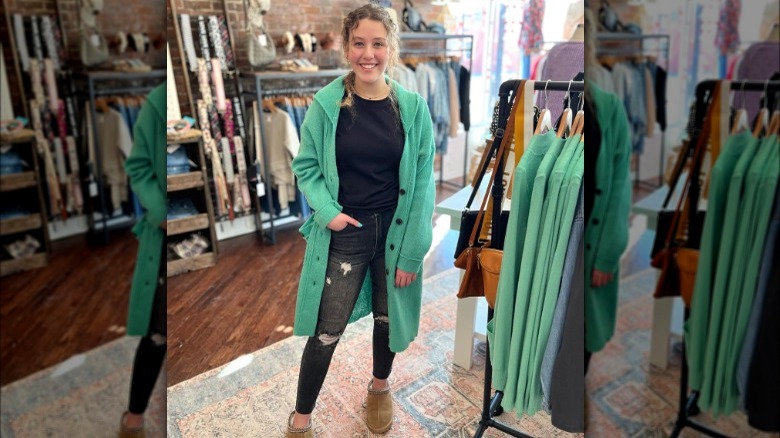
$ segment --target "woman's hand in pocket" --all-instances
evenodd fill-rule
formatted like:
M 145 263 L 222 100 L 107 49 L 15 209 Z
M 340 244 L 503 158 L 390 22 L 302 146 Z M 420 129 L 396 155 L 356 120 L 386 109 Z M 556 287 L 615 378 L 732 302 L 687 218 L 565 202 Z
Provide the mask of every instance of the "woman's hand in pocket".
M 337 216 L 328 223 L 327 227 L 333 231 L 338 232 L 344 230 L 348 225 L 352 225 L 359 228 L 363 226 L 361 223 L 352 217 L 348 215 L 340 212 Z

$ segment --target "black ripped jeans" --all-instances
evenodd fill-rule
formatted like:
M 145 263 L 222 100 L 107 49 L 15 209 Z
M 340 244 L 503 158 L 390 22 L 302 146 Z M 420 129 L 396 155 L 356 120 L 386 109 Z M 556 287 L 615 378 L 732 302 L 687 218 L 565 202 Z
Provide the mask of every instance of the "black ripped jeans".
M 379 379 L 388 379 L 395 355 L 389 348 L 388 295 L 386 280 L 388 272 L 385 261 L 385 244 L 394 209 L 379 213 L 364 213 L 343 211 L 363 224 L 362 228 L 349 225 L 341 232 L 332 232 L 326 274 L 315 333 L 307 342 L 302 357 L 298 385 L 296 411 L 301 414 L 310 414 L 313 410 L 327 373 L 335 348 L 346 327 L 358 297 L 365 277 L 370 269 L 372 282 L 372 308 L 374 319 L 373 342 L 373 376 Z
M 142 337 L 136 352 L 133 367 L 128 408 L 128 412 L 139 415 L 143 414 L 148 406 L 149 400 L 163 365 L 167 350 L 167 283 L 166 256 L 165 243 L 163 248 L 155 293 L 150 317 L 149 330 L 146 336 Z

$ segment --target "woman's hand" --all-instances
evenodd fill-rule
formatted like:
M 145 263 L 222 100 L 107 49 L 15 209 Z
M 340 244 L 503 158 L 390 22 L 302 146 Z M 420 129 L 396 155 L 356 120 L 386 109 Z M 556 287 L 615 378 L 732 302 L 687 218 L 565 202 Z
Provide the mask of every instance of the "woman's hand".
M 593 269 L 591 285 L 596 288 L 602 287 L 607 284 L 613 280 L 613 273 L 609 273 L 600 271 L 596 269 Z
M 356 227 L 361 228 L 362 224 L 358 221 L 350 216 L 340 212 L 337 216 L 328 223 L 327 227 L 333 231 L 340 232 L 350 224 Z
M 406 287 L 416 280 L 418 274 L 414 273 L 410 273 L 397 268 L 395 278 L 395 287 L 400 288 Z

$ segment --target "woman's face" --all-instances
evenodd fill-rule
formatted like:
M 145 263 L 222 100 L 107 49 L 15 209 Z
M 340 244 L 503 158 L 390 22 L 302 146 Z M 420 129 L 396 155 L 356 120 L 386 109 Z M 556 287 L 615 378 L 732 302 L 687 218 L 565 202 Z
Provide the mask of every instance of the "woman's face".
M 378 80 L 384 80 L 383 76 L 386 69 L 389 56 L 389 48 L 387 38 L 387 31 L 381 22 L 368 19 L 359 20 L 358 26 L 351 33 L 347 53 L 347 58 L 356 75 L 356 79 L 368 85 L 374 84 Z

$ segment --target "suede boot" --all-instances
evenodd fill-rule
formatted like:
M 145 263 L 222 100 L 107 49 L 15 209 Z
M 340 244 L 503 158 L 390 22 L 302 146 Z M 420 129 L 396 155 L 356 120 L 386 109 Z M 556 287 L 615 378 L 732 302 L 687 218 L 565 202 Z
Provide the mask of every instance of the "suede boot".
M 293 417 L 295 412 L 293 411 L 288 418 L 286 438 L 313 438 L 313 432 L 312 428 L 311 419 L 307 426 L 303 428 L 293 428 L 292 425 Z
M 120 430 L 118 434 L 118 438 L 145 438 L 145 432 L 143 426 L 139 428 L 128 428 L 125 424 L 125 417 L 128 413 L 126 411 L 122 416 L 120 423 Z
M 383 434 L 391 429 L 393 422 L 393 403 L 389 385 L 386 389 L 379 391 L 372 390 L 372 385 L 373 379 L 368 384 L 368 392 L 366 402 L 366 423 L 370 431 L 375 434 Z

